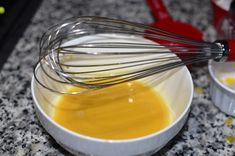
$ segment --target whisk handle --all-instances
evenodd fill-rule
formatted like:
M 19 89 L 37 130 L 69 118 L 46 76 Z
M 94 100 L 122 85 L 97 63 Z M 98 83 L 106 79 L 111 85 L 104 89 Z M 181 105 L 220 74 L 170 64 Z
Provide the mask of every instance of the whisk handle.
M 217 46 L 219 46 L 222 53 L 220 56 L 220 57 L 214 59 L 214 60 L 219 62 L 230 61 L 235 61 L 235 40 L 218 40 L 214 42 Z
M 228 45 L 228 56 L 227 61 L 235 61 L 235 40 L 229 40 L 227 41 Z

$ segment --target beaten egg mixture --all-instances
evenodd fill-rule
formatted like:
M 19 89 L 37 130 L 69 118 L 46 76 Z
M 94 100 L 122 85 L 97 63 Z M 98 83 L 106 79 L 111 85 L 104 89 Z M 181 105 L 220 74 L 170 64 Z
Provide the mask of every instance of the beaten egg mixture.
M 222 79 L 222 83 L 229 87 L 230 88 L 235 90 L 235 77 L 231 76 L 227 76 L 229 77 L 224 77 L 226 78 Z
M 70 130 L 85 135 L 97 138 L 106 139 L 127 139 L 145 136 L 161 130 L 167 126 L 172 122 L 172 114 L 170 109 L 166 102 L 160 94 L 160 93 L 139 81 L 132 82 L 129 82 L 99 90 L 77 95 L 63 95 L 58 99 L 54 108 L 52 117 L 57 123 Z M 73 87 L 68 90 L 71 91 L 79 91 L 81 88 Z

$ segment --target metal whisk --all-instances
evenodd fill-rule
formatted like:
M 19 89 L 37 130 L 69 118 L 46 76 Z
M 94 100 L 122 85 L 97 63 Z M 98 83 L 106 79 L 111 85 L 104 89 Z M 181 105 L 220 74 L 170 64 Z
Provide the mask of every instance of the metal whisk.
M 35 78 L 40 85 L 52 91 L 63 93 L 69 93 L 60 90 L 59 85 L 70 86 L 77 86 L 83 88 L 79 91 L 70 93 L 75 94 L 92 90 L 106 87 L 121 83 L 143 78 L 156 74 L 165 72 L 178 67 L 212 59 L 218 61 L 231 60 L 235 60 L 235 45 L 234 41 L 217 41 L 213 43 L 195 40 L 167 32 L 163 30 L 142 24 L 119 20 L 100 17 L 79 17 L 64 22 L 53 27 L 46 32 L 43 36 L 40 43 L 40 59 L 34 71 Z M 60 85 L 50 83 L 50 80 Z

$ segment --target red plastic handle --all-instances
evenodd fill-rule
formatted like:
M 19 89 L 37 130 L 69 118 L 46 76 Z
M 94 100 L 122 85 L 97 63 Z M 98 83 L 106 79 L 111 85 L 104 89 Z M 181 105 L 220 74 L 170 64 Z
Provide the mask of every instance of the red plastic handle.
M 219 6 L 217 4 L 216 0 L 211 0 L 213 11 L 213 23 L 216 29 L 217 28 L 218 28 L 220 23 L 223 18 L 228 12 L 228 10 L 225 10 Z
M 228 40 L 229 53 L 228 56 L 227 61 L 235 61 L 235 40 Z
M 172 20 L 172 19 L 165 6 L 164 5 L 163 1 L 161 0 L 146 0 L 147 3 L 153 14 L 157 20 Z

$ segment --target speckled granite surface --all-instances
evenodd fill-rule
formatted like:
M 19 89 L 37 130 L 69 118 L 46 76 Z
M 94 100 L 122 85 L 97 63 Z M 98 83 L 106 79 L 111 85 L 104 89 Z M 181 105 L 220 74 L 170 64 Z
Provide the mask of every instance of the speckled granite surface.
M 13 53 L 5 64 L 0 74 L 0 80 L 1 84 L 0 91 L 0 156 L 17 155 L 31 155 L 40 156 L 44 155 L 53 156 L 59 156 L 70 155 L 55 142 L 42 127 L 36 117 L 33 107 L 33 103 L 30 90 L 30 83 L 33 67 L 36 62 L 38 54 L 38 43 L 41 35 L 48 27 L 68 17 L 83 15 L 95 15 L 119 18 L 148 24 L 154 20 L 149 11 L 144 0 L 102 0 L 104 1 L 92 0 L 88 1 L 82 0 L 69 0 L 65 1 L 59 0 L 45 0 L 33 19 L 31 24 L 26 31 L 14 49 Z M 220 112 L 213 104 L 208 93 L 209 78 L 206 64 L 191 69 L 194 82 L 196 87 L 202 87 L 199 92 L 195 92 L 192 106 L 188 121 L 184 127 L 177 136 L 155 155 L 212 155 L 210 156 L 223 155 L 230 156 L 235 155 L 235 143 L 229 143 L 224 140 L 227 135 L 235 135 L 235 122 L 233 117 L 233 122 L 230 126 L 224 123 L 228 116 Z M 196 0 L 186 1 L 188 0 L 166 0 L 164 1 L 173 17 L 174 18 L 182 21 L 191 23 L 204 32 L 206 41 L 215 39 L 215 32 L 210 24 L 212 19 L 212 12 L 209 0 L 200 1 Z

